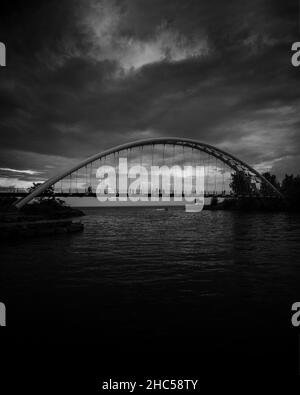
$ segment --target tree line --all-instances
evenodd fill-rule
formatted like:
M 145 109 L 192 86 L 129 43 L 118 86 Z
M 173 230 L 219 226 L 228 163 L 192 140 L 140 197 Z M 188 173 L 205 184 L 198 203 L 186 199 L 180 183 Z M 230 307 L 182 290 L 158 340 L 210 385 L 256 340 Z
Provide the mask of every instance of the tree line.
M 267 181 L 271 184 L 281 193 L 286 206 L 291 209 L 300 210 L 299 204 L 300 198 L 300 176 L 291 174 L 291 175 L 286 174 L 282 181 L 280 182 L 275 175 L 268 172 L 262 174 Z M 275 191 L 266 183 L 262 183 L 259 189 L 254 183 L 251 176 L 246 174 L 243 172 L 235 172 L 232 176 L 230 186 L 234 195 L 244 197 L 253 198 L 259 196 L 266 198 L 276 197 Z

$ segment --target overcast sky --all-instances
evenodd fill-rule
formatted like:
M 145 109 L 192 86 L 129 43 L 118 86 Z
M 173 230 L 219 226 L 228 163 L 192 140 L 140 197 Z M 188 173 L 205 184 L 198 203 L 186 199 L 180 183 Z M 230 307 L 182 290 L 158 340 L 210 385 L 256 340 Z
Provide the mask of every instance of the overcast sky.
M 0 28 L 0 40 L 7 45 L 7 66 L 0 69 L 0 185 L 24 185 L 31 180 L 42 180 L 88 156 L 115 145 L 146 137 L 173 136 L 194 138 L 227 150 L 262 171 L 269 169 L 280 177 L 285 173 L 300 173 L 300 69 L 291 65 L 291 44 L 300 40 L 298 0 L 238 0 L 234 1 L 214 0 L 128 0 L 41 1 L 1 1 Z

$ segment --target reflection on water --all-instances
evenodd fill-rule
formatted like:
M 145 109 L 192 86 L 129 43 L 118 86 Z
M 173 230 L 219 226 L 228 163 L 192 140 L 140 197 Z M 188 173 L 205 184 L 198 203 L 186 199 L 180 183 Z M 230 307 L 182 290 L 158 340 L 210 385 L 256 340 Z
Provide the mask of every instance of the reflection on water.
M 190 214 L 179 208 L 171 208 L 167 211 L 159 211 L 152 208 L 107 208 L 107 209 L 86 209 L 87 216 L 82 219 L 85 225 L 84 233 L 23 241 L 12 242 L 1 246 L 1 292 L 20 314 L 25 304 L 36 320 L 43 316 L 44 310 L 55 312 L 57 318 L 77 326 L 84 322 L 94 327 L 100 323 L 110 326 L 117 321 L 118 327 L 137 335 L 146 328 L 168 334 L 170 326 L 183 327 L 192 331 L 200 327 L 244 325 L 260 325 L 267 310 L 274 321 L 279 314 L 284 315 L 290 303 L 300 299 L 300 272 L 299 267 L 300 243 L 300 216 L 283 213 L 247 213 L 212 211 Z M 143 326 L 140 322 L 146 322 L 154 325 Z

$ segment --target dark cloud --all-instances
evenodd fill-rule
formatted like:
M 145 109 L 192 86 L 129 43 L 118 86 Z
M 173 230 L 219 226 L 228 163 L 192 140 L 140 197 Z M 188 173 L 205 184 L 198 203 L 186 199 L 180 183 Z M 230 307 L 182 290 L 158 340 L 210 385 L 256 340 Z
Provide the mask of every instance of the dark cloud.
M 29 169 L 42 172 L 43 178 L 63 167 L 105 148 L 141 137 L 171 135 L 195 138 L 218 146 L 261 168 L 268 167 L 281 174 L 280 166 L 295 173 L 299 172 L 300 71 L 290 65 L 291 45 L 299 36 L 297 1 L 257 1 L 252 2 L 230 1 L 166 0 L 50 1 L 4 3 L 0 23 L 0 40 L 7 44 L 7 67 L 0 69 L 0 168 Z

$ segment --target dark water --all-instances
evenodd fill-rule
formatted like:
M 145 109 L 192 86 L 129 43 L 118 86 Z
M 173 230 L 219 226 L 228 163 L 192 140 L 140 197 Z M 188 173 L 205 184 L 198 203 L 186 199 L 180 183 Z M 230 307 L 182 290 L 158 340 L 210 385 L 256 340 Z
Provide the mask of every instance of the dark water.
M 1 246 L 1 299 L 7 303 L 8 319 L 11 327 L 23 325 L 27 329 L 23 334 L 26 341 L 63 341 L 89 342 L 123 341 L 123 337 L 133 338 L 132 346 L 160 344 L 161 339 L 176 339 L 178 347 L 190 347 L 188 340 L 193 339 L 193 347 L 196 339 L 200 348 L 210 340 L 214 348 L 236 349 L 264 345 L 268 350 L 273 347 L 276 338 L 276 351 L 297 345 L 291 325 L 291 304 L 300 299 L 300 216 L 286 213 L 246 213 L 215 211 L 205 211 L 199 214 L 185 213 L 182 209 L 172 208 L 167 211 L 159 211 L 152 208 L 85 209 L 87 216 L 82 219 L 85 225 L 84 233 L 56 236 L 25 241 L 15 241 Z M 22 337 L 19 332 L 17 338 L 22 342 Z

